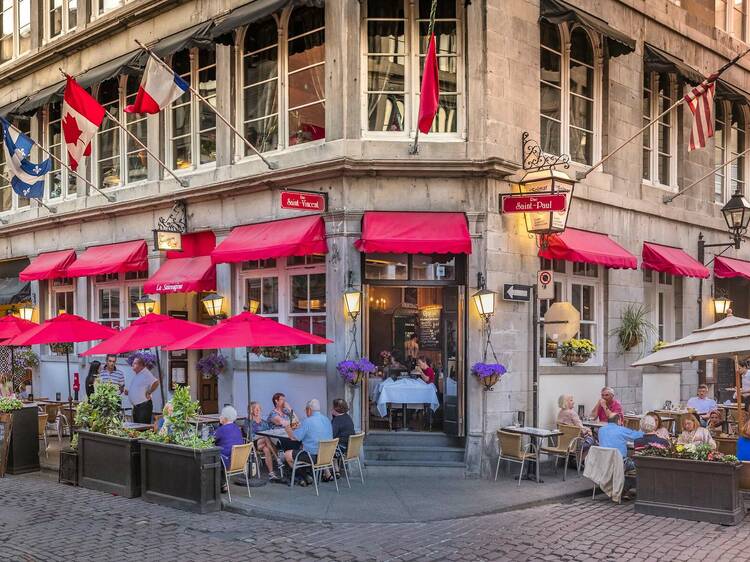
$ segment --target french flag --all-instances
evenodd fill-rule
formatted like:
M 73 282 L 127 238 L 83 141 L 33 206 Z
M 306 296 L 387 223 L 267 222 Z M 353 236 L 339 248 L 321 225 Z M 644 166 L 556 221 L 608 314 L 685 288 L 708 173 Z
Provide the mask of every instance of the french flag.
M 126 107 L 124 111 L 128 113 L 141 113 L 154 114 L 170 104 L 184 94 L 189 88 L 189 84 L 179 76 L 159 63 L 149 57 L 142 81 L 139 87 L 134 104 Z

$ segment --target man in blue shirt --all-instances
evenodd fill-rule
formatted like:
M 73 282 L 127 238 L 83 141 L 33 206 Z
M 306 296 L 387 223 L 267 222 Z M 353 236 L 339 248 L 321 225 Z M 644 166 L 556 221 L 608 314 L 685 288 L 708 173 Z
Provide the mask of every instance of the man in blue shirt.
M 608 419 L 608 423 L 599 429 L 598 434 L 599 446 L 602 447 L 617 449 L 620 453 L 624 460 L 626 471 L 634 469 L 634 463 L 627 455 L 627 443 L 643 436 L 643 432 L 626 428 L 621 425 L 622 422 L 619 414 L 612 414 Z
M 317 456 L 320 440 L 332 440 L 332 426 L 330 420 L 320 413 L 320 403 L 318 399 L 313 399 L 307 402 L 305 410 L 306 418 L 302 420 L 301 424 L 296 430 L 292 430 L 289 425 L 285 428 L 289 438 L 302 443 L 302 448 L 312 456 L 313 462 L 317 462 Z M 284 453 L 287 464 L 292 467 L 294 463 L 293 454 L 294 450 L 288 450 Z M 305 480 L 309 480 L 308 484 L 312 483 L 312 478 L 309 474 L 305 476 Z

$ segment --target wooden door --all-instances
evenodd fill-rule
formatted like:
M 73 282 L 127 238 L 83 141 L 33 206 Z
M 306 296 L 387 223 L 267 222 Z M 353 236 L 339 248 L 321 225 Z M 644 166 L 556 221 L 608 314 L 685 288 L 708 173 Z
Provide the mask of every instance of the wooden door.
M 210 379 L 206 379 L 201 375 L 199 375 L 199 400 L 203 414 L 215 414 L 219 412 L 218 405 L 218 382 L 216 377 L 211 377 Z

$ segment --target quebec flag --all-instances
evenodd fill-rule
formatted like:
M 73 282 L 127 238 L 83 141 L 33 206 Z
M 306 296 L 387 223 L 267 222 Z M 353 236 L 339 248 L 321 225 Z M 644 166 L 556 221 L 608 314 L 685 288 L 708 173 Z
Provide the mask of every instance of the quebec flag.
M 28 198 L 42 199 L 44 192 L 44 176 L 50 171 L 51 165 L 49 158 L 38 164 L 34 164 L 28 159 L 34 143 L 25 135 L 10 125 L 6 119 L 0 117 L 0 123 L 2 130 L 4 153 L 11 179 L 11 185 L 14 191 L 20 196 Z

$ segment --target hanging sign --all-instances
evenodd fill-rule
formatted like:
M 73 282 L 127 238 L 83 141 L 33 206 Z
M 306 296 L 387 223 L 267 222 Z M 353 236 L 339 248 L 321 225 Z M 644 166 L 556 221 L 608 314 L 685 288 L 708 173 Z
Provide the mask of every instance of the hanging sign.
M 555 295 L 554 293 L 553 272 L 550 270 L 542 270 L 538 272 L 537 285 L 537 298 L 541 300 L 554 299 Z
M 327 205 L 327 198 L 326 194 L 320 193 L 301 191 L 281 191 L 281 208 L 303 211 L 312 211 L 325 212 Z
M 502 196 L 501 201 L 501 205 L 502 213 L 526 213 L 549 212 L 558 212 L 566 210 L 567 199 L 565 194 L 558 194 L 534 195 L 527 195 L 507 194 Z

